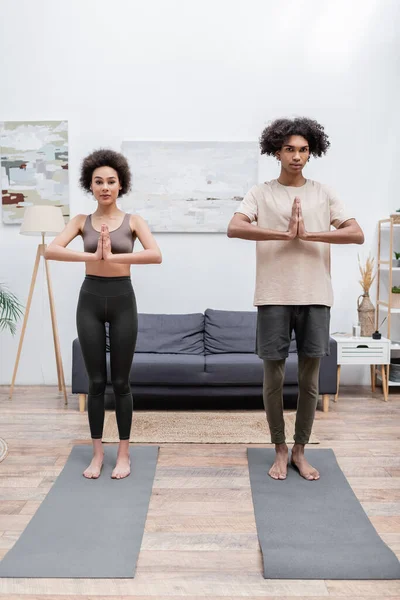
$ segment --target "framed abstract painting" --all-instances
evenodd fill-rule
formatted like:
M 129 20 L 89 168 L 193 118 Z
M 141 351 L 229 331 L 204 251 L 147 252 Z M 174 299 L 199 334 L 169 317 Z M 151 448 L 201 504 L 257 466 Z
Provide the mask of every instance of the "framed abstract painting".
M 67 121 L 5 121 L 0 123 L 1 178 L 2 188 L 2 219 L 4 224 L 18 224 L 22 223 L 25 207 L 37 204 L 61 207 L 65 222 L 69 220 L 68 138 L 68 128 Z
M 127 157 L 133 173 L 132 192 L 121 199 L 121 208 L 127 212 L 139 213 L 146 220 L 153 232 L 225 232 L 229 221 L 249 188 L 258 182 L 258 162 L 259 148 L 257 142 L 222 142 L 124 141 L 122 145 L 122 153 Z

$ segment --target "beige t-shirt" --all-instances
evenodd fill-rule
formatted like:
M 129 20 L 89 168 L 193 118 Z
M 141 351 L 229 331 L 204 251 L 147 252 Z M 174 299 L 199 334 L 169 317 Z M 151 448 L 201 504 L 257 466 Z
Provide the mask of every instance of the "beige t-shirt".
M 304 241 L 297 238 L 290 241 L 269 240 L 256 242 L 256 286 L 254 300 L 254 305 L 308 305 L 315 304 L 333 306 L 333 296 L 330 269 L 330 243 Z M 330 231 L 332 225 L 336 228 L 352 217 L 347 213 L 343 204 L 329 187 L 309 179 L 302 187 L 285 186 L 275 180 L 251 187 L 236 212 L 244 214 L 252 221 L 257 221 L 258 227 L 287 232 L 293 204 L 295 196 L 300 197 L 305 228 L 309 232 L 321 232 Z

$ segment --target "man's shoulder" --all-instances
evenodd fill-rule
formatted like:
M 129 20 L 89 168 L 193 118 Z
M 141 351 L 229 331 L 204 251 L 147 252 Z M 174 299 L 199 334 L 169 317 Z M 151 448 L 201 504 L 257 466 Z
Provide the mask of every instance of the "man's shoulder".
M 268 181 L 254 185 L 250 188 L 249 192 L 247 192 L 251 194 L 257 198 L 262 198 L 272 193 L 273 189 L 276 184 L 276 180 L 270 180 L 272 181 Z
M 332 196 L 332 189 L 330 185 L 328 184 L 313 180 L 309 179 L 308 178 L 307 182 L 310 187 L 317 193 L 322 193 L 328 196 Z
M 266 181 L 258 185 L 264 192 L 269 192 L 273 190 L 277 185 L 278 184 L 277 179 L 271 179 L 273 180 Z

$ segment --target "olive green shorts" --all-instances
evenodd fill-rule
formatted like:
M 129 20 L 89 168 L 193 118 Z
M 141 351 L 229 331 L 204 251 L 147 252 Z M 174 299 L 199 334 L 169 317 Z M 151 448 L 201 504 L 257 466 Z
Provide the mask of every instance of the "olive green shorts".
M 293 350 L 296 343 L 298 354 L 309 357 L 322 357 L 330 354 L 329 340 L 330 336 L 330 307 L 323 305 L 263 305 L 258 307 L 256 341 L 256 353 L 264 360 L 280 360 L 288 357 L 289 351 Z M 295 341 L 291 338 L 294 332 Z

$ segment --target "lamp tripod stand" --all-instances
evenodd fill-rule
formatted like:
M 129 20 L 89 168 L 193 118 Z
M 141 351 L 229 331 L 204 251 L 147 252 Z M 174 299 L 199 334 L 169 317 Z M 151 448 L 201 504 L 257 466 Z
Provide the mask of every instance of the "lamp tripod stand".
M 47 246 L 44 241 L 44 235 L 42 232 L 42 243 L 38 245 L 29 293 L 19 344 L 12 379 L 9 396 L 10 400 L 12 398 L 21 352 L 25 334 L 28 319 L 40 261 L 43 256 L 45 267 L 50 308 L 54 346 L 57 370 L 58 386 L 59 391 L 63 393 L 65 405 L 68 403 L 61 355 L 54 303 L 54 299 L 50 276 L 49 266 L 44 254 Z

